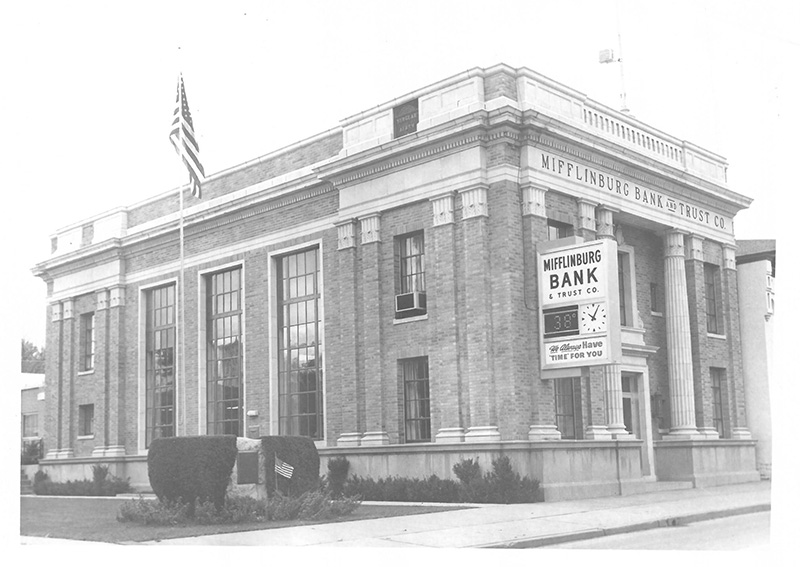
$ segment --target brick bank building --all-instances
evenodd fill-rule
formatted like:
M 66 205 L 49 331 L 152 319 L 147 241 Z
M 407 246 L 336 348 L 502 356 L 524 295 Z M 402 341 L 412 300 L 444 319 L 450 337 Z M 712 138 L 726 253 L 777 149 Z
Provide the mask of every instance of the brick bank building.
M 508 455 L 517 471 L 540 480 L 547 500 L 645 491 L 678 481 L 698 486 L 756 480 L 755 448 L 745 412 L 733 217 L 752 200 L 727 189 L 724 158 L 609 108 L 528 69 L 500 65 L 465 72 L 343 120 L 338 127 L 207 178 L 201 201 L 186 195 L 184 293 L 180 294 L 179 203 L 177 190 L 67 226 L 52 237 L 52 255 L 33 269 L 48 285 L 46 456 L 41 465 L 56 479 L 91 477 L 90 465 L 101 462 L 145 488 L 148 443 L 159 436 L 218 434 L 311 436 L 323 459 L 346 455 L 354 474 L 452 477 L 452 464 L 477 455 L 485 469 L 497 455 Z M 549 289 L 540 260 L 545 252 L 601 246 L 608 261 L 605 302 L 544 308 Z M 563 365 L 549 355 L 558 340 L 572 348 L 602 343 L 607 355 L 601 362 Z M 607 343 L 558 339 L 558 334 L 607 338 Z M 583 326 L 599 312 L 604 316 L 602 329 Z

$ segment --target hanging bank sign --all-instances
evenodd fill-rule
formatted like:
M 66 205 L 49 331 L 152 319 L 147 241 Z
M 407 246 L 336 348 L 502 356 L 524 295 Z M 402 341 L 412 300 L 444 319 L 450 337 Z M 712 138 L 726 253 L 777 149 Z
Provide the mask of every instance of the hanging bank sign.
M 578 242 L 571 238 L 568 245 L 559 240 L 538 245 L 537 256 L 538 266 L 541 366 L 543 370 L 599 365 L 621 362 L 617 250 L 616 241 L 609 240 Z
M 701 226 L 708 230 L 733 235 L 733 223 L 731 218 L 694 204 L 672 197 L 648 187 L 642 186 L 628 179 L 608 174 L 592 168 L 546 152 L 536 151 L 534 162 L 538 168 L 553 176 L 563 178 L 604 193 L 615 200 L 615 204 L 621 206 L 627 204 L 632 211 L 651 216 L 655 213 L 665 215 L 671 221 L 679 220 L 689 228 Z

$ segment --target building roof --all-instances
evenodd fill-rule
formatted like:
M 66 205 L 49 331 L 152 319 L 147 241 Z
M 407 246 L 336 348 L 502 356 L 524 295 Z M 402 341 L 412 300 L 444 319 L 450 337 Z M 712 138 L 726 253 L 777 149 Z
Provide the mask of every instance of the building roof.
M 776 251 L 776 240 L 772 239 L 754 239 L 752 240 L 737 240 L 736 260 L 737 264 L 744 264 L 762 260 L 770 260 L 773 265 L 773 270 L 775 269 Z

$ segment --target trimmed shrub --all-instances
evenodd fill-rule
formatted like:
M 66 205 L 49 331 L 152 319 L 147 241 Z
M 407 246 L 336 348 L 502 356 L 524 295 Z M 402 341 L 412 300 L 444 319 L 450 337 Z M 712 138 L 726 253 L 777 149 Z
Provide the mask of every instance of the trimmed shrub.
M 148 525 L 176 525 L 186 523 L 189 517 L 188 505 L 180 502 L 169 503 L 156 500 L 146 500 L 141 496 L 137 499 L 124 502 L 118 511 L 116 519 L 120 522 L 130 522 Z
M 345 482 L 346 482 L 350 464 L 347 458 L 343 457 L 338 457 L 328 461 L 327 467 L 328 471 L 327 480 L 329 490 L 334 498 L 338 498 L 343 494 Z
M 270 498 L 274 493 L 277 485 L 278 493 L 289 496 L 298 496 L 307 492 L 317 490 L 320 486 L 319 474 L 320 470 L 320 461 L 318 452 L 313 440 L 307 437 L 291 436 L 264 436 L 261 440 L 265 458 L 266 476 L 266 486 Z M 292 477 L 288 479 L 275 472 L 275 455 L 281 460 L 293 467 Z
M 122 522 L 132 522 L 146 525 L 217 524 L 234 524 L 294 520 L 323 520 L 351 514 L 360 504 L 360 500 L 352 499 L 331 500 L 328 493 L 320 491 L 306 492 L 298 497 L 288 497 L 277 494 L 267 502 L 244 496 L 232 496 L 227 499 L 222 509 L 217 509 L 211 501 L 196 503 L 193 517 L 190 513 L 189 505 L 179 502 L 162 502 L 158 500 L 146 500 L 142 497 L 123 503 L 117 514 L 117 521 Z
M 519 474 L 514 472 L 508 456 L 502 456 L 492 461 L 492 471 L 482 475 L 478 460 L 466 459 L 454 465 L 453 470 L 460 482 L 447 479 L 441 479 L 434 475 L 424 479 L 393 477 L 374 479 L 355 476 L 346 479 L 343 491 L 345 495 L 356 496 L 364 500 L 381 501 L 428 502 L 456 503 L 461 502 L 486 503 L 525 503 L 542 501 L 538 480 L 532 480 L 527 477 L 521 478 Z
M 345 498 L 332 500 L 328 492 L 318 490 L 306 492 L 298 497 L 289 497 L 276 494 L 268 501 L 268 516 L 270 520 L 281 521 L 298 519 L 305 520 L 320 520 L 347 515 L 353 512 L 361 503 L 358 498 Z
M 45 471 L 37 471 L 34 476 L 33 489 L 35 494 L 40 495 L 73 496 L 114 496 L 121 493 L 127 493 L 132 491 L 129 480 L 113 476 L 108 476 L 108 467 L 101 465 L 96 465 L 92 468 L 95 475 L 95 480 L 85 480 L 61 482 L 52 482 Z M 104 469 L 104 472 L 97 473 L 97 469 Z
M 519 474 L 513 471 L 509 458 L 504 455 L 492 461 L 493 470 L 481 477 L 477 458 L 475 462 L 470 459 L 454 465 L 454 472 L 462 481 L 459 492 L 460 499 L 465 502 L 488 503 L 529 503 L 542 501 L 538 480 L 532 480 L 527 477 L 521 478 Z
M 188 506 L 189 515 L 193 515 L 197 501 L 213 503 L 218 511 L 224 507 L 226 489 L 237 455 L 236 437 L 232 435 L 218 436 L 167 437 L 155 439 L 151 444 L 148 451 L 148 473 L 150 484 L 156 495 L 162 502 L 174 504 L 180 501 Z
M 454 481 L 447 479 L 439 479 L 436 474 L 424 479 L 396 477 L 380 478 L 376 480 L 357 476 L 351 477 L 345 484 L 344 493 L 349 496 L 358 496 L 361 500 L 384 501 L 421 502 L 441 502 L 450 503 L 459 501 L 459 485 Z

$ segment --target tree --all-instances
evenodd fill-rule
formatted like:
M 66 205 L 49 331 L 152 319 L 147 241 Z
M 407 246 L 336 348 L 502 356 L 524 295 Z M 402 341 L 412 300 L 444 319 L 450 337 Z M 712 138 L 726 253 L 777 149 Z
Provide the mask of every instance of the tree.
M 21 371 L 24 373 L 36 373 L 43 374 L 45 371 L 45 349 L 38 347 L 29 341 L 22 339 L 21 344 Z

